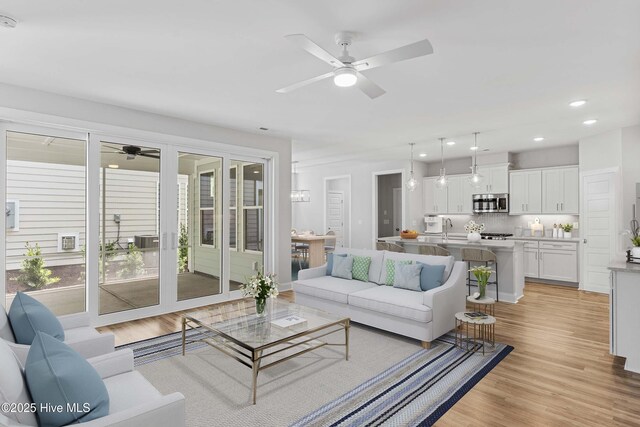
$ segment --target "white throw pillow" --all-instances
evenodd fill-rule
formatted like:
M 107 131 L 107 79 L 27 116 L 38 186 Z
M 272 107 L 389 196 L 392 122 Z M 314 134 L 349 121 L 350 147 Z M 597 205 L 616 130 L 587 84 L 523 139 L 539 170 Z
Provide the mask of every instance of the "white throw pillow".
M 418 264 L 406 264 L 396 261 L 395 266 L 395 271 L 393 287 L 398 288 L 406 289 L 414 291 L 422 291 L 420 284 L 420 276 L 422 268 L 422 265 Z

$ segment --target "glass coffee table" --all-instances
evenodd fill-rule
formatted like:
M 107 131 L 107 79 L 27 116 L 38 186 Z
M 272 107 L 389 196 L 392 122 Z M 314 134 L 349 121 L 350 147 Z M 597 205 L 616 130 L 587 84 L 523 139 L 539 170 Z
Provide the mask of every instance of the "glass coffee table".
M 259 318 L 255 313 L 255 301 L 246 299 L 235 303 L 211 307 L 182 314 L 182 350 L 184 355 L 187 342 L 204 342 L 253 370 L 252 401 L 256 404 L 257 378 L 259 372 L 287 360 L 324 346 L 345 346 L 345 360 L 349 355 L 349 335 L 350 319 L 311 308 L 276 299 L 267 302 L 269 307 L 265 316 Z M 321 338 L 344 330 L 344 343 L 329 343 Z M 187 338 L 187 330 L 195 331 Z

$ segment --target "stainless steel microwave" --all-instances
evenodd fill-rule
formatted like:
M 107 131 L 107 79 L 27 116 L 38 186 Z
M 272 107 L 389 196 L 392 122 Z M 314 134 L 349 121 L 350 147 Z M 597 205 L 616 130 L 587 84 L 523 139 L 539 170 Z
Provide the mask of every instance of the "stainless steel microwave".
M 509 194 L 475 194 L 473 197 L 473 213 L 509 213 Z

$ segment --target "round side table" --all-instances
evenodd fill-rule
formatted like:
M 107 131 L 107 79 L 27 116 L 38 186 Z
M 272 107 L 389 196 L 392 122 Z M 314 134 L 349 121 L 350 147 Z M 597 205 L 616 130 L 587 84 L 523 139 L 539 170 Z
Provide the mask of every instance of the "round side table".
M 495 316 L 495 306 L 496 300 L 490 297 L 485 297 L 480 299 L 476 299 L 472 296 L 467 296 L 467 302 L 472 303 L 472 310 L 475 311 L 483 312 L 491 316 Z
M 471 352 L 479 352 L 481 347 L 483 356 L 486 351 L 493 351 L 495 348 L 495 325 L 496 321 L 495 317 L 489 315 L 485 318 L 479 319 L 475 319 L 467 317 L 464 312 L 459 312 L 455 314 L 456 323 L 455 332 L 455 343 L 458 347 Z M 490 349 L 486 348 L 490 345 Z

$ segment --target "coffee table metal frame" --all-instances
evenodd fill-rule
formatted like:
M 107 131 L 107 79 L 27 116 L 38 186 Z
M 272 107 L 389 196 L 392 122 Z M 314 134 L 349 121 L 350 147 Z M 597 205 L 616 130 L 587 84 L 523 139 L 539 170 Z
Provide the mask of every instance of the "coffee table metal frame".
M 472 319 L 465 316 L 463 311 L 455 314 L 455 345 L 467 351 L 476 352 L 482 348 L 482 353 L 484 356 L 488 344 L 491 345 L 491 351 L 495 350 L 495 325 L 496 321 L 495 317 L 489 315 L 484 319 Z
M 247 344 L 217 329 L 215 324 L 207 324 L 187 314 L 182 314 L 182 355 L 185 355 L 187 342 L 203 342 L 252 369 L 252 402 L 256 405 L 257 391 L 257 378 L 259 372 L 268 368 L 324 346 L 345 346 L 345 360 L 349 361 L 349 336 L 350 318 L 345 318 L 317 327 L 305 330 L 282 339 L 256 347 Z M 345 335 L 345 343 L 330 343 L 318 340 L 323 337 L 344 330 Z M 263 365 L 262 360 L 299 346 L 305 347 L 301 350 L 287 355 Z M 198 330 L 198 334 L 194 337 L 187 339 L 186 334 L 188 329 Z M 268 317 L 262 320 L 268 323 Z

